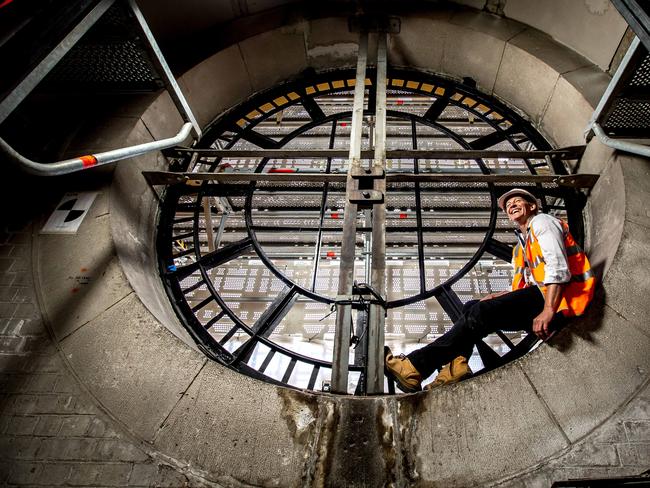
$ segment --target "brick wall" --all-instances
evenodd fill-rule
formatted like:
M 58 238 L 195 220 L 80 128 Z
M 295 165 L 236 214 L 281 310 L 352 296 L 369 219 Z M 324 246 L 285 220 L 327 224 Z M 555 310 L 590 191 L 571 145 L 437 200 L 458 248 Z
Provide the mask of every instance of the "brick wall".
M 83 391 L 69 372 L 43 325 L 34 294 L 31 265 L 31 245 L 32 225 L 18 222 L 0 227 L 0 486 L 173 486 L 202 486 L 201 481 L 191 479 L 168 466 L 156 462 L 136 443 L 120 432 Z

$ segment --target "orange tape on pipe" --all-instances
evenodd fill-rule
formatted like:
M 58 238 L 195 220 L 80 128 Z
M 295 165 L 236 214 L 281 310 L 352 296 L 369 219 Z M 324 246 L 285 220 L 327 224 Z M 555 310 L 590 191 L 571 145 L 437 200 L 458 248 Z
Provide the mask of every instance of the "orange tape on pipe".
M 87 156 L 82 156 L 78 159 L 82 160 L 83 166 L 85 168 L 91 167 L 97 165 L 97 160 L 95 156 L 91 155 L 85 155 Z

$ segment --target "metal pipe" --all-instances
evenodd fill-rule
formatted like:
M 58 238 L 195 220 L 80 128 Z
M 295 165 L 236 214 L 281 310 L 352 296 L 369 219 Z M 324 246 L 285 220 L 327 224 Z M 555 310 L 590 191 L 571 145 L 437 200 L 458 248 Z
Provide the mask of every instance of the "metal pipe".
M 201 131 L 153 36 L 142 14 L 134 0 L 129 0 L 129 5 L 147 42 L 157 68 L 162 72 L 166 86 L 175 104 L 186 122 L 176 136 L 165 139 L 96 154 L 92 154 L 48 164 L 33 161 L 23 156 L 12 148 L 7 142 L 0 138 L 0 152 L 6 155 L 12 162 L 16 163 L 29 173 L 42 176 L 50 176 L 66 174 L 106 164 L 177 145 L 186 140 L 192 129 L 197 138 L 201 138 Z M 8 116 L 81 38 L 104 14 L 116 0 L 101 0 L 72 30 L 0 104 L 0 124 L 4 121 Z
M 594 133 L 600 142 L 612 148 L 626 152 L 646 157 L 650 157 L 650 146 L 637 143 L 623 141 L 610 138 L 604 132 L 598 123 L 594 122 L 591 127 Z
M 98 166 L 141 155 L 150 152 L 175 146 L 186 139 L 189 135 L 192 128 L 192 123 L 185 123 L 178 134 L 173 137 L 165 139 L 100 153 L 82 156 L 49 164 L 35 162 L 23 156 L 13 149 L 7 142 L 0 138 L 0 152 L 29 173 L 41 176 L 52 176 L 66 174 Z
M 13 111 L 33 90 L 47 75 L 54 67 L 113 4 L 116 0 L 101 0 L 65 37 L 11 92 L 0 104 L 0 123 L 2 123 Z
M 185 121 L 191 123 L 195 138 L 200 139 L 202 135 L 201 130 L 193 114 L 191 109 L 175 79 L 142 13 L 134 0 L 129 0 L 128 3 L 133 12 L 142 33 L 147 42 L 148 48 L 157 69 L 164 75 L 163 80 L 170 95 L 177 108 Z
M 368 42 L 368 34 L 363 32 L 359 36 L 359 47 L 357 61 L 353 111 L 350 140 L 349 157 L 350 161 L 348 173 L 346 179 L 346 203 L 344 212 L 343 233 L 341 244 L 341 257 L 339 278 L 338 295 L 342 297 L 348 297 L 352 294 L 354 274 L 357 205 L 350 202 L 350 198 L 358 186 L 358 182 L 352 178 L 353 171 L 360 167 L 361 143 Z M 336 319 L 333 358 L 332 365 L 332 392 L 347 394 L 349 365 L 349 354 L 352 318 L 350 305 L 338 304 L 336 308 Z
M 387 36 L 385 32 L 379 32 L 377 36 L 376 102 L 374 137 L 375 141 L 373 166 L 374 172 L 385 172 L 386 160 L 386 116 Z M 366 373 L 366 384 L 367 394 L 382 394 L 384 385 L 384 344 L 385 310 L 381 304 L 371 304 L 368 325 L 368 349 Z M 386 237 L 385 233 L 386 217 L 385 197 L 381 203 L 372 206 L 372 236 L 371 285 L 376 292 L 384 299 L 386 298 L 385 275 L 386 267 Z M 374 189 L 385 195 L 386 191 L 386 180 L 385 176 L 374 181 Z

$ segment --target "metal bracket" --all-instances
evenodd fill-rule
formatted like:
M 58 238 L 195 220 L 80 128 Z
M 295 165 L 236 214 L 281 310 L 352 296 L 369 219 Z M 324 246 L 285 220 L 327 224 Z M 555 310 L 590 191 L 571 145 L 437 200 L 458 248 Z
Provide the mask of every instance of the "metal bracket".
M 371 206 L 376 204 L 380 204 L 384 202 L 384 194 L 377 190 L 368 189 L 366 190 L 357 190 L 351 191 L 349 199 L 350 203 L 359 205 L 362 209 L 365 206 Z
M 599 178 L 599 175 L 591 174 L 576 174 L 572 175 L 560 176 L 554 181 L 560 186 L 579 188 L 584 188 L 591 189 L 595 185 Z
M 353 286 L 353 295 L 337 295 L 334 304 L 342 304 L 351 305 L 354 310 L 363 310 L 372 304 L 381 306 L 387 313 L 387 302 L 385 298 L 380 295 L 368 284 L 355 282 Z
M 366 178 L 373 179 L 380 179 L 385 177 L 385 172 L 383 168 L 379 167 L 373 167 L 369 169 L 360 167 L 355 167 L 350 169 L 350 176 L 355 179 L 362 179 Z

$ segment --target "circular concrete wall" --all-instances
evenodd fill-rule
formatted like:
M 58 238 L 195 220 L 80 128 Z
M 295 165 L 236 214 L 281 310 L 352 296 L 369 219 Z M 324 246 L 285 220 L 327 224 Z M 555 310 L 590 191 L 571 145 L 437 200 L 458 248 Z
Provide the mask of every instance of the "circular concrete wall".
M 278 387 L 243 376 L 203 358 L 173 315 L 157 274 L 154 244 L 157 199 L 140 174 L 143 169 L 164 168 L 164 158 L 154 154 L 118 165 L 111 188 L 104 191 L 67 262 L 40 268 L 43 304 L 69 366 L 104 410 L 155 456 L 223 486 L 473 486 L 506 483 L 514 477 L 536 472 L 573 455 L 648 382 L 650 334 L 645 319 L 649 284 L 642 274 L 648 268 L 646 232 L 650 217 L 641 204 L 650 184 L 647 161 L 618 155 L 592 141 L 579 169 L 602 174 L 590 197 L 587 219 L 588 247 L 595 268 L 607 272 L 595 304 L 557 340 L 504 367 L 455 386 L 419 394 L 390 397 L 356 398 L 311 394 Z M 390 40 L 389 62 L 457 77 L 472 76 L 483 91 L 494 94 L 522 112 L 558 146 L 582 143 L 582 131 L 608 78 L 599 69 L 541 33 L 515 22 L 470 11 L 440 11 L 403 17 L 401 34 Z M 296 75 L 309 66 L 318 69 L 354 65 L 355 37 L 347 32 L 346 19 L 330 18 L 307 21 L 252 37 L 213 55 L 181 77 L 180 84 L 202 124 L 256 92 Z M 90 296 L 70 314 L 56 314 L 53 290 L 69 268 L 87 262 L 104 262 L 107 272 L 98 276 L 97 288 L 110 293 Z M 167 95 L 162 95 L 139 116 L 125 118 L 119 144 L 169 136 L 182 124 Z M 56 238 L 40 236 L 36 252 L 42 264 L 57 245 Z M 99 244 L 84 247 L 84 238 Z

